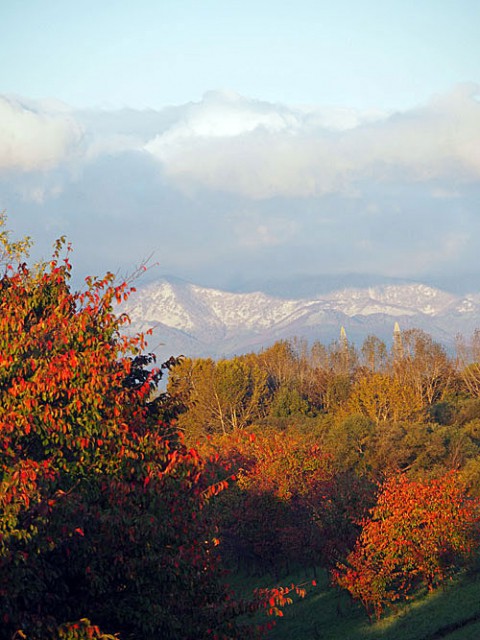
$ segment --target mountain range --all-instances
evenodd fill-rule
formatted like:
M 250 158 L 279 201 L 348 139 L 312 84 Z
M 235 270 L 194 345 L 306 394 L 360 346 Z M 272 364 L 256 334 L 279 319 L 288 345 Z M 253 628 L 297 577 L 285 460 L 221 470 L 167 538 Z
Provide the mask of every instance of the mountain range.
M 280 297 L 261 292 L 231 292 L 197 285 L 173 278 L 163 278 L 138 288 L 123 308 L 130 317 L 132 331 L 154 330 L 147 347 L 161 359 L 180 354 L 193 357 L 228 357 L 262 349 L 281 339 L 297 337 L 311 341 L 318 340 L 326 344 L 339 337 L 341 326 L 345 328 L 348 339 L 359 346 L 368 335 L 373 334 L 391 344 L 395 321 L 399 323 L 401 329 L 418 328 L 424 330 L 450 350 L 454 348 L 456 334 L 468 336 L 480 325 L 480 293 L 458 295 L 423 284 L 411 283 L 380 284 L 368 287 L 348 287 L 308 297 Z

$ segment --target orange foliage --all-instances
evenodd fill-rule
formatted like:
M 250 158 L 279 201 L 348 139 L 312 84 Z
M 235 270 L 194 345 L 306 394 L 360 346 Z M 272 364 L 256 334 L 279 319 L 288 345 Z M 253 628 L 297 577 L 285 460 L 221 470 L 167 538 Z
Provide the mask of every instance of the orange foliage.
M 409 480 L 405 475 L 394 476 L 383 484 L 376 506 L 371 510 L 370 517 L 363 521 L 363 529 L 353 551 L 347 558 L 347 563 L 339 565 L 333 573 L 333 579 L 340 586 L 349 590 L 352 596 L 362 602 L 369 615 L 374 614 L 379 618 L 385 606 L 407 596 L 417 587 L 422 584 L 432 589 L 469 558 L 479 544 L 475 526 L 480 516 L 480 500 L 468 498 L 456 474 L 452 472 L 438 479 L 427 482 Z
M 52 260 L 30 271 L 23 262 L 15 269 L 8 265 L 0 282 L 0 610 L 3 616 L 0 638 L 7 640 L 14 635 L 42 640 L 49 638 L 99 638 L 99 627 L 121 636 L 147 639 L 177 637 L 194 640 L 199 637 L 236 638 L 252 634 L 237 626 L 231 600 L 222 585 L 217 556 L 211 553 L 215 533 L 204 515 L 204 505 L 226 485 L 222 482 L 212 486 L 202 458 L 193 450 L 189 450 L 169 427 L 157 421 L 149 396 L 159 377 L 158 369 L 148 370 L 149 358 L 139 355 L 144 346 L 143 336 L 125 337 L 120 333 L 127 319 L 114 313 L 113 306 L 130 292 L 127 283 L 116 284 L 111 273 L 100 279 L 88 278 L 84 292 L 72 292 L 69 286 L 70 271 L 69 250 L 60 258 L 63 242 L 59 240 Z M 82 622 L 86 613 L 94 622 Z

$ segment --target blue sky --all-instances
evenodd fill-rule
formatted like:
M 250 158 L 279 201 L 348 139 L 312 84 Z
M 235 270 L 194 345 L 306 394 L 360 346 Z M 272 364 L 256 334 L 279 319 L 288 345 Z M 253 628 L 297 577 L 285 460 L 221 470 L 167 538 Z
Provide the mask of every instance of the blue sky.
M 0 9 L 2 40 L 0 47 L 0 78 L 3 91 L 36 98 L 55 97 L 77 107 L 122 107 L 155 108 L 199 99 L 207 89 L 231 89 L 249 97 L 278 102 L 327 104 L 357 108 L 406 108 L 428 99 L 432 94 L 448 90 L 454 83 L 479 80 L 479 42 L 480 4 L 475 0 L 335 0 L 239 0 L 84 0 L 80 2 L 57 0 L 3 0 Z
M 226 287 L 249 279 L 307 274 L 360 272 L 417 279 L 458 280 L 480 273 L 476 260 L 480 250 L 480 38 L 480 3 L 473 0 L 374 1 L 268 0 L 83 1 L 47 0 L 3 0 L 0 6 L 0 209 L 6 209 L 13 230 L 33 235 L 39 255 L 46 255 L 55 237 L 66 233 L 74 245 L 78 275 L 110 269 L 127 271 L 152 252 L 162 272 Z

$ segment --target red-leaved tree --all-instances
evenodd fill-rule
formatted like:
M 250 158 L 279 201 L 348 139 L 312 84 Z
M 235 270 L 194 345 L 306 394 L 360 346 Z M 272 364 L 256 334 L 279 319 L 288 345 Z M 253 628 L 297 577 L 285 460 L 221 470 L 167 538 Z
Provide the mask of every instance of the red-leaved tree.
M 313 567 L 330 563 L 339 557 L 339 551 L 350 547 L 358 530 L 351 522 L 348 501 L 343 499 L 346 492 L 355 497 L 358 509 L 356 513 L 357 519 L 366 512 L 362 507 L 361 493 L 352 480 L 342 489 L 343 478 L 335 473 L 330 455 L 324 453 L 319 446 L 298 434 L 279 433 L 271 429 L 256 433 L 238 432 L 210 437 L 198 445 L 205 456 L 211 459 L 223 474 L 232 473 L 236 476 L 236 484 L 212 505 L 219 528 L 220 551 L 224 550 L 224 556 L 234 568 L 250 572 L 275 574 L 288 573 L 296 566 Z
M 236 622 L 240 612 L 263 605 L 259 596 L 247 606 L 233 602 L 223 586 L 210 524 L 204 516 L 204 504 L 222 487 L 211 487 L 204 463 L 195 451 L 187 449 L 169 426 L 159 421 L 158 403 L 149 399 L 160 373 L 148 370 L 149 358 L 142 356 L 143 336 L 128 338 L 121 334 L 126 318 L 114 313 L 114 305 L 130 294 L 126 283 L 116 284 L 111 273 L 101 279 L 89 278 L 83 291 L 71 291 L 69 252 L 62 241 L 58 241 L 52 260 L 30 269 L 25 262 L 26 243 L 11 243 L 0 219 L 0 261 L 5 264 L 0 291 L 0 639 L 9 640 L 14 636 L 37 640 L 56 638 L 80 639 L 101 636 L 101 630 L 125 638 L 160 639 L 241 638 L 248 632 Z
M 334 582 L 349 591 L 353 597 L 363 604 L 369 616 L 379 617 L 386 606 L 409 596 L 413 590 L 424 584 L 431 591 L 450 574 L 464 564 L 479 545 L 478 526 L 480 503 L 478 499 L 469 498 L 455 473 L 451 472 L 438 479 L 425 482 L 410 480 L 404 475 L 392 476 L 382 487 L 377 504 L 371 511 L 371 515 L 363 521 L 363 528 L 354 549 L 347 558 L 346 564 L 340 564 L 333 573 Z

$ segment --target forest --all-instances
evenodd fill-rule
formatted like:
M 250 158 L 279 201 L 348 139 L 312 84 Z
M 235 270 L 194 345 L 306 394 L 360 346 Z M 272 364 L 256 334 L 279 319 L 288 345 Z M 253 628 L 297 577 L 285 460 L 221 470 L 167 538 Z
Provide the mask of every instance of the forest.
M 217 361 L 176 355 L 158 367 L 148 349 L 148 336 L 128 334 L 128 317 L 116 311 L 120 303 L 135 293 L 132 280 L 118 282 L 113 274 L 87 278 L 81 291 L 71 288 L 71 248 L 62 237 L 56 243 L 50 261 L 29 265 L 30 239 L 13 240 L 2 215 L 0 231 L 0 640 L 137 640 L 348 637 L 331 635 L 317 620 L 301 631 L 281 633 L 289 613 L 311 601 L 321 611 L 322 597 L 335 597 L 337 625 L 352 615 L 380 638 L 394 638 L 382 629 L 385 621 L 466 578 L 474 585 L 479 576 L 480 518 L 480 332 L 459 339 L 453 355 L 423 331 L 395 329 L 391 346 L 370 335 L 358 350 L 339 327 L 339 340 L 329 345 L 292 340 L 278 342 L 262 351 Z M 439 636 L 433 628 L 417 638 L 449 637 L 449 631 L 479 620 L 480 612 L 466 605 L 458 620 L 444 622 Z M 163 374 L 168 373 L 167 391 L 158 390 Z

